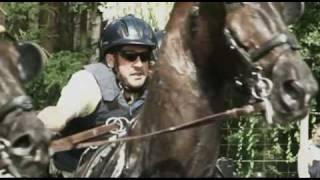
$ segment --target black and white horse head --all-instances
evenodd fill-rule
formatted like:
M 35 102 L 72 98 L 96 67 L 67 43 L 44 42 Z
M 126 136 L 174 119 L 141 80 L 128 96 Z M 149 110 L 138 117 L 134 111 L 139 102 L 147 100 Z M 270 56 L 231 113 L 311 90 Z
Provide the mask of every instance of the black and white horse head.
M 29 81 L 40 71 L 45 59 L 45 55 L 40 46 L 30 42 L 21 43 L 0 41 L 0 148 L 0 159 L 1 169 L 16 177 L 40 177 L 45 175 L 49 161 L 49 152 L 48 148 L 50 139 L 50 134 L 41 121 L 37 118 L 36 114 L 32 109 L 32 104 L 31 100 L 26 94 L 23 87 L 24 83 Z

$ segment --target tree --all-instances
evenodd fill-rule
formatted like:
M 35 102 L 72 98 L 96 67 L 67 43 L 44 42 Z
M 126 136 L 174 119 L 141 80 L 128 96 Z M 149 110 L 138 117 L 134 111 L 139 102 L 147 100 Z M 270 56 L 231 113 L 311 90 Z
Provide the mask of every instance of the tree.
M 58 21 L 58 17 L 59 3 L 53 2 L 40 2 L 39 6 L 40 10 L 39 15 L 39 29 L 41 33 L 40 34 L 40 43 L 46 50 L 50 52 L 54 52 L 57 48 L 58 44 L 58 36 L 59 38 L 58 32 L 58 28 L 59 26 Z
M 3 2 L 0 2 L 0 25 L 6 26 L 5 25 L 5 18 L 6 14 L 2 7 L 3 7 Z

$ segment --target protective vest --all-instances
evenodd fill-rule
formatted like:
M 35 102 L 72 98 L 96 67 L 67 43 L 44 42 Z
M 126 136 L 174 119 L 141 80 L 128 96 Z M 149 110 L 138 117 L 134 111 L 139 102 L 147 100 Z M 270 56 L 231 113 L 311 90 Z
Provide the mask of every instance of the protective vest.
M 94 77 L 100 89 L 102 95 L 102 99 L 97 106 L 95 112 L 85 117 L 81 118 L 76 118 L 70 121 L 66 126 L 61 132 L 62 137 L 63 137 L 92 128 L 104 124 L 106 120 L 110 117 L 125 117 L 129 119 L 133 118 L 139 108 L 143 105 L 147 92 L 145 91 L 143 95 L 130 105 L 126 101 L 122 93 L 120 93 L 120 89 L 117 83 L 115 75 L 112 70 L 102 63 L 89 64 L 91 65 L 84 66 L 84 69 L 91 73 Z M 79 149 L 56 153 L 53 158 L 57 168 L 67 171 L 73 171 L 76 167 L 82 153 L 85 149 Z

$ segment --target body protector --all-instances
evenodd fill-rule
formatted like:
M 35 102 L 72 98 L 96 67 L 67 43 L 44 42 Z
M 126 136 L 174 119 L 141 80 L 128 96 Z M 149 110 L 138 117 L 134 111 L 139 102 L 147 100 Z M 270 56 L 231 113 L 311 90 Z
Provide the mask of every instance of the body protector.
M 102 95 L 102 99 L 98 105 L 95 111 L 90 115 L 86 117 L 73 119 L 66 126 L 61 132 L 62 136 L 63 137 L 89 129 L 106 123 L 106 120 L 111 117 L 124 117 L 130 120 L 134 117 L 138 109 L 143 105 L 145 97 L 147 92 L 145 91 L 143 95 L 133 103 L 129 105 L 124 98 L 117 83 L 116 78 L 112 70 L 102 63 L 86 65 L 84 69 L 92 73 L 98 84 L 100 88 Z M 67 171 L 72 171 L 76 169 L 79 160 L 82 153 L 83 153 L 84 149 L 79 149 L 56 153 L 54 157 L 57 168 Z M 59 164 L 59 159 L 65 164 Z M 69 160 L 65 160 L 67 157 Z M 66 162 L 69 164 L 64 163 Z

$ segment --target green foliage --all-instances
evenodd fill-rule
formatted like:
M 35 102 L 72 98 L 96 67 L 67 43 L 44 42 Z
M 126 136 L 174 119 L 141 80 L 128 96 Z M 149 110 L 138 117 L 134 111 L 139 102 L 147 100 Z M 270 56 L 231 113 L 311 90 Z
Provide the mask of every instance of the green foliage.
M 4 9 L 8 14 L 6 17 L 6 27 L 10 33 L 12 33 L 17 40 L 28 40 L 36 42 L 38 42 L 39 37 L 40 33 L 37 22 L 38 20 L 38 14 L 40 9 L 39 4 L 38 2 L 6 2 L 8 3 L 4 3 Z
M 319 20 L 320 16 L 319 7 L 320 9 L 320 4 L 315 2 L 307 2 L 306 5 L 306 10 L 303 16 L 299 22 L 298 22 L 294 28 L 294 32 L 296 33 L 298 39 L 302 46 L 302 50 L 301 51 L 304 56 L 307 63 L 311 66 L 315 76 L 319 78 L 320 72 L 320 58 L 319 60 L 320 54 L 320 22 Z
M 89 63 L 89 56 L 93 54 L 92 50 L 81 50 L 81 49 L 75 52 L 63 51 L 53 53 L 48 62 L 45 66 L 43 72 L 34 80 L 26 85 L 27 93 L 31 95 L 34 101 L 35 107 L 39 109 L 49 105 L 54 105 L 59 98 L 62 87 L 66 84 L 72 73 L 80 69 L 85 64 Z M 38 23 L 40 10 L 46 10 L 50 13 L 55 13 L 48 3 L 30 2 L 20 3 L 22 2 L 12 2 L 8 3 L 4 3 L 3 9 L 7 12 L 6 21 L 6 29 L 19 41 L 32 41 L 40 44 L 40 35 L 48 33 L 46 28 L 40 28 Z M 92 3 L 76 2 L 68 2 L 70 5 L 68 10 L 73 13 L 80 13 L 91 7 Z
M 88 2 L 68 2 L 71 3 L 71 6 L 69 6 L 69 11 L 75 13 L 79 13 L 79 14 L 88 9 L 89 9 L 90 5 L 89 7 Z
M 50 105 L 54 105 L 57 101 L 60 95 L 60 91 L 67 82 L 73 73 L 81 69 L 84 64 L 89 64 L 89 57 L 91 53 L 91 50 L 86 50 L 82 52 L 61 51 L 52 55 L 41 74 L 39 76 L 26 86 L 27 93 L 33 98 L 36 109 L 41 109 L 46 106 Z

